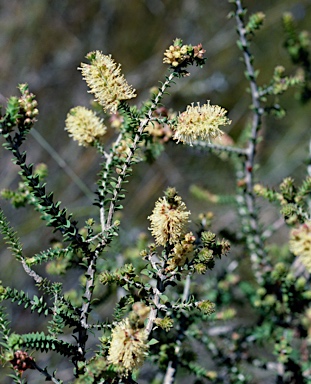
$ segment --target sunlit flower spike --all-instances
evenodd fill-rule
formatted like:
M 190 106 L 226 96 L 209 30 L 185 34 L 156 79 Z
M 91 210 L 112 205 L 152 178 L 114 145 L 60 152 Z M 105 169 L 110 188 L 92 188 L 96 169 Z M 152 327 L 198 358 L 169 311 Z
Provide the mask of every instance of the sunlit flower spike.
M 90 64 L 82 63 L 80 69 L 82 73 L 83 77 L 90 89 L 89 93 L 94 94 L 97 102 L 103 107 L 105 111 L 107 110 L 111 113 L 116 113 L 119 105 L 122 100 L 128 100 L 136 97 L 135 90 L 129 85 L 121 72 L 121 65 L 116 63 L 111 57 L 111 55 L 105 55 L 99 51 L 95 51 L 89 53 L 86 57 L 90 62 Z
M 209 101 L 201 107 L 199 103 L 195 107 L 193 103 L 187 107 L 186 111 L 180 113 L 177 119 L 177 123 L 175 128 L 174 139 L 178 141 L 192 145 L 194 141 L 199 140 L 210 142 L 210 140 L 214 139 L 223 135 L 223 131 L 218 127 L 231 124 L 231 122 L 226 115 L 227 111 L 222 107 L 215 105 L 211 105 Z
M 112 364 L 116 366 L 118 370 L 122 372 L 126 375 L 130 372 L 142 366 L 147 354 L 148 348 L 147 339 L 148 341 L 148 335 L 145 329 L 134 329 L 131 327 L 129 319 L 127 318 L 116 325 L 112 332 L 112 338 L 109 350 L 108 361 Z
M 94 112 L 82 106 L 78 106 L 70 110 L 67 116 L 65 129 L 69 132 L 69 136 L 70 136 L 82 146 L 88 146 L 92 145 L 95 141 L 100 139 L 106 132 L 106 127 L 103 123 L 102 119 L 96 116 Z
M 311 274 L 311 222 L 308 221 L 302 224 L 297 228 L 292 229 L 290 233 L 290 237 L 289 246 L 291 252 L 295 255 L 300 257 L 301 262 L 305 267 Z
M 168 244 L 176 244 L 179 240 L 181 235 L 185 234 L 186 226 L 189 221 L 190 211 L 187 211 L 187 208 L 185 204 L 177 194 L 175 188 L 168 188 L 165 198 L 161 198 L 155 203 L 155 207 L 152 213 L 148 218 L 151 223 L 150 229 L 155 240 L 158 245 L 166 246 Z

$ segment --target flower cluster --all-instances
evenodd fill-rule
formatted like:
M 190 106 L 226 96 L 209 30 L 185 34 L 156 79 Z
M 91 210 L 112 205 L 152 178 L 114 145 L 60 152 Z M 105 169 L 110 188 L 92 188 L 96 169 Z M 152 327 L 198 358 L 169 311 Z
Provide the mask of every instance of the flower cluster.
M 203 56 L 206 51 L 202 48 L 202 44 L 198 44 L 197 46 L 188 45 L 184 45 L 182 39 L 175 39 L 172 45 L 165 51 L 164 56 L 163 63 L 170 64 L 172 68 L 177 69 L 181 69 L 193 64 L 194 62 L 198 65 L 204 64 L 205 60 Z
M 254 35 L 254 32 L 259 29 L 262 26 L 265 19 L 265 14 L 262 12 L 258 12 L 251 15 L 245 29 L 246 34 L 249 35 Z
M 116 63 L 111 57 L 111 55 L 103 55 L 103 53 L 99 51 L 95 51 L 89 53 L 86 57 L 90 62 L 90 64 L 82 63 L 80 69 L 84 78 L 90 89 L 90 93 L 94 94 L 97 102 L 103 107 L 105 111 L 107 110 L 111 113 L 116 113 L 121 100 L 128 100 L 136 97 L 135 91 L 128 84 L 121 71 L 121 65 Z
M 166 316 L 163 318 L 156 318 L 154 321 L 155 324 L 166 331 L 167 333 L 174 325 L 174 320 L 169 317 L 170 316 Z
M 100 139 L 106 132 L 106 128 L 101 119 L 96 116 L 95 113 L 82 106 L 79 106 L 71 109 L 67 116 L 65 129 L 69 132 L 69 134 L 74 140 L 78 141 L 79 145 L 86 146 L 92 145 L 95 141 Z
M 143 302 L 135 302 L 132 306 L 132 310 L 129 315 L 130 325 L 131 323 L 132 328 L 143 328 L 145 320 L 147 319 L 150 313 L 150 307 L 145 305 Z
M 118 111 L 117 112 L 111 115 L 109 119 L 110 125 L 113 128 L 117 130 L 120 130 L 121 127 L 124 122 L 124 120 L 123 115 L 122 117 Z
M 130 137 L 120 141 L 120 143 L 115 148 L 115 152 L 117 157 L 125 160 L 130 152 L 130 148 L 133 143 Z
M 188 55 L 187 54 L 189 45 L 183 45 L 181 46 L 176 44 L 172 45 L 165 51 L 164 56 L 163 63 L 167 63 L 171 65 L 172 67 L 176 67 L 183 63 L 186 59 Z
M 35 369 L 33 365 L 34 361 L 33 357 L 29 356 L 27 352 L 21 351 L 19 350 L 15 352 L 13 357 L 10 361 L 10 362 L 13 366 L 14 369 L 20 372 L 20 374 L 28 369 Z
M 210 231 L 206 231 L 201 233 L 201 239 L 203 247 L 196 255 L 193 261 L 194 269 L 197 273 L 201 274 L 205 274 L 208 269 L 213 269 L 215 262 L 216 257 L 220 258 L 228 253 L 230 248 L 230 244 L 227 240 L 223 240 L 219 241 L 214 233 Z
M 215 304 L 208 300 L 204 300 L 197 303 L 197 308 L 206 315 L 209 315 L 215 312 Z
M 192 145 L 195 140 L 205 140 L 209 141 L 222 135 L 223 133 L 219 128 L 219 126 L 229 125 L 232 122 L 225 116 L 227 112 L 224 108 L 216 105 L 210 105 L 209 100 L 208 103 L 201 106 L 200 105 L 194 106 L 193 103 L 182 113 L 179 114 L 175 128 L 174 139 L 180 142 L 186 143 Z
M 185 263 L 193 258 L 193 256 L 195 237 L 191 232 L 190 232 L 185 235 L 183 240 L 179 241 L 181 242 L 176 244 L 175 245 L 172 252 L 169 257 L 167 270 L 170 271 L 174 270 L 175 268 L 184 266 Z
M 214 255 L 212 250 L 207 248 L 203 248 L 198 254 L 196 258 L 196 262 L 194 265 L 194 267 L 197 273 L 202 274 L 206 273 L 207 269 L 211 269 L 214 267 L 215 263 Z
M 311 272 L 311 222 L 309 221 L 301 225 L 297 228 L 292 230 L 290 234 L 290 238 L 289 245 L 290 251 L 295 255 L 300 257 L 302 263 L 310 274 Z
M 185 231 L 185 227 L 189 220 L 190 211 L 188 211 L 184 202 L 182 202 L 181 197 L 177 195 L 175 188 L 168 188 L 165 197 L 158 200 L 152 213 L 148 218 L 151 223 L 150 229 L 155 239 L 157 245 L 166 246 L 167 243 L 172 244 L 176 244 L 179 240 L 181 235 L 183 235 Z
M 20 108 L 20 112 L 24 114 L 25 116 L 24 124 L 28 125 L 32 125 L 36 121 L 36 117 L 39 113 L 37 106 L 38 104 L 35 98 L 34 94 L 30 93 L 27 84 L 19 84 L 19 89 L 22 94 L 18 101 L 19 103 Z
M 171 138 L 173 134 L 171 127 L 167 122 L 161 122 L 161 123 L 156 119 L 171 119 L 175 117 L 173 112 L 167 110 L 165 107 L 161 106 L 156 109 L 153 113 L 153 117 L 155 117 L 155 120 L 150 121 L 147 126 L 146 126 L 144 131 L 151 135 L 155 141 L 162 143 L 168 142 Z
M 127 376 L 131 371 L 142 366 L 143 363 L 147 354 L 148 348 L 147 342 L 148 336 L 145 329 L 141 329 L 133 328 L 128 318 L 116 325 L 112 332 L 112 338 L 109 350 L 108 361 L 112 364 L 116 366 L 118 370 Z

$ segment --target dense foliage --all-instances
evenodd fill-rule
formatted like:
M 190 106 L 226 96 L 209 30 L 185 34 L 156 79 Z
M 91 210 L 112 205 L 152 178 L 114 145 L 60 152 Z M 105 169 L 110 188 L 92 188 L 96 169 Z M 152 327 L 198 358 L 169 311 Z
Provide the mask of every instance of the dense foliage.
M 249 108 L 244 112 L 248 119 L 235 140 L 225 132 L 231 122 L 230 112 L 209 100 L 205 103 L 193 103 L 178 113 L 165 107 L 163 98 L 179 82 L 190 75 L 194 67 L 204 67 L 209 57 L 202 44 L 192 45 L 177 38 L 164 53 L 163 63 L 169 70 L 160 86 L 151 89 L 149 99 L 133 107 L 136 91 L 129 84 L 111 55 L 96 51 L 89 52 L 79 68 L 93 98 L 92 110 L 78 105 L 67 113 L 66 130 L 77 145 L 97 152 L 100 165 L 91 213 L 82 225 L 51 192 L 47 167 L 41 163 L 36 166 L 28 160 L 32 149 L 24 150 L 24 146 L 38 119 L 38 103 L 26 84 L 19 85 L 19 97 L 10 97 L 1 115 L 0 130 L 3 146 L 11 155 L 21 177 L 17 189 L 2 189 L 1 196 L 22 212 L 23 207 L 31 206 L 51 232 L 50 248 L 28 255 L 16 230 L 10 224 L 4 209 L 0 208 L 0 229 L 5 243 L 13 258 L 11 263 L 20 263 L 32 286 L 17 290 L 14 281 L 0 285 L 1 310 L 0 315 L 1 361 L 15 383 L 26 383 L 30 374 L 55 383 L 173 383 L 186 378 L 196 383 L 250 383 L 261 382 L 290 383 L 311 383 L 310 341 L 311 337 L 311 269 L 310 168 L 306 167 L 304 180 L 299 185 L 289 176 L 277 188 L 264 186 L 258 179 L 257 148 L 265 142 L 264 118 L 270 116 L 279 119 L 287 116 L 280 96 L 295 86 L 298 102 L 308 104 L 311 95 L 309 41 L 306 33 L 297 31 L 292 14 L 283 15 L 284 45 L 297 70 L 289 75 L 280 64 L 271 70 L 272 76 L 264 85 L 259 80 L 251 43 L 264 24 L 265 16 L 262 11 L 249 15 L 240 0 L 231 0 L 232 10 L 229 17 L 235 20 L 238 39 L 237 48 L 240 52 L 248 85 Z M 137 236 L 133 245 L 122 231 L 124 205 L 135 167 L 140 163 L 154 164 L 161 154 L 176 145 L 196 148 L 201 159 L 213 154 L 231 166 L 236 188 L 232 194 L 215 195 L 196 184 L 191 187 L 192 195 L 203 202 L 201 212 L 194 218 L 173 184 L 169 185 L 148 214 L 149 230 Z M 235 228 L 214 229 L 214 214 L 205 211 L 205 202 L 232 205 L 240 218 Z M 17 330 L 12 327 L 10 310 L 13 304 L 22 307 L 29 316 L 42 318 L 40 329 L 27 324 Z M 259 206 L 262 198 L 280 210 L 279 217 L 272 223 L 262 224 Z M 285 224 L 290 230 L 288 241 L 281 245 L 273 242 L 273 235 Z M 202 167 L 200 179 L 209 178 Z M 69 288 L 68 283 L 72 275 L 75 279 Z M 50 359 L 45 363 L 45 353 Z

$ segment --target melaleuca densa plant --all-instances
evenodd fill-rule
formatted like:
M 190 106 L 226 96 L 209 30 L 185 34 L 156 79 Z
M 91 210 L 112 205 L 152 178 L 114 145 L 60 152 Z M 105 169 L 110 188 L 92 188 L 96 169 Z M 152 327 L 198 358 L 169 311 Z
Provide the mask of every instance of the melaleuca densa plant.
M 306 103 L 309 98 L 310 79 L 309 42 L 306 33 L 298 33 L 290 15 L 284 14 L 285 46 L 298 71 L 290 75 L 281 64 L 270 69 L 270 77 L 264 85 L 260 83 L 252 50 L 253 39 L 265 26 L 265 16 L 261 11 L 249 16 L 240 0 L 230 0 L 234 8 L 230 15 L 235 20 L 238 37 L 237 44 L 248 85 L 249 108 L 245 112 L 248 122 L 235 142 L 226 131 L 231 121 L 225 108 L 214 104 L 212 100 L 192 103 L 179 112 L 169 110 L 162 104 L 164 95 L 175 82 L 190 74 L 192 64 L 201 67 L 205 64 L 205 51 L 201 44 L 190 45 L 176 38 L 164 53 L 163 64 L 168 65 L 168 73 L 160 87 L 152 88 L 148 99 L 139 106 L 133 106 L 137 91 L 127 81 L 118 63 L 111 56 L 98 51 L 90 52 L 78 68 L 87 84 L 96 109 L 76 106 L 69 111 L 65 122 L 67 134 L 79 145 L 98 152 L 100 167 L 93 204 L 98 208 L 98 215 L 87 219 L 82 226 L 54 197 L 50 189 L 47 169 L 43 164 L 31 165 L 22 146 L 38 117 L 37 100 L 25 84 L 18 86 L 21 96 L 9 98 L 6 109 L 0 118 L 0 132 L 6 148 L 19 168 L 21 180 L 16 190 L 4 189 L 1 196 L 10 200 L 15 208 L 30 205 L 39 212 L 43 221 L 55 232 L 56 239 L 48 249 L 29 255 L 1 208 L 0 213 L 0 229 L 8 249 L 37 287 L 28 294 L 9 285 L 0 284 L 0 298 L 3 303 L 0 312 L 1 362 L 13 370 L 12 378 L 17 383 L 25 382 L 28 372 L 33 369 L 45 379 L 60 384 L 66 375 L 50 364 L 43 368 L 42 352 L 60 356 L 72 364 L 72 383 L 137 383 L 148 380 L 154 383 L 174 384 L 179 376 L 194 375 L 196 384 L 208 382 L 237 384 L 258 381 L 257 374 L 279 384 L 308 383 L 310 375 L 311 316 L 310 311 L 311 289 L 310 280 L 311 262 L 310 174 L 300 186 L 290 177 L 286 178 L 276 190 L 258 179 L 258 152 L 266 134 L 261 129 L 265 116 L 270 115 L 281 118 L 287 115 L 280 98 L 292 87 L 296 87 L 302 101 Z M 155 161 L 168 142 L 200 149 L 200 155 L 210 152 L 233 165 L 236 188 L 231 194 L 217 195 L 197 185 L 190 186 L 194 197 L 208 203 L 231 204 L 236 210 L 235 232 L 224 223 L 220 235 L 214 233 L 212 212 L 200 213 L 197 219 L 192 217 L 186 203 L 173 186 L 166 189 L 147 216 L 150 231 L 138 237 L 137 245 L 118 243 L 122 221 L 118 215 L 127 192 L 125 188 L 137 163 Z M 40 332 L 16 333 L 11 327 L 4 304 L 9 301 L 47 318 Z M 262 197 L 280 207 L 280 219 L 268 226 L 262 224 L 258 200 Z M 288 242 L 282 246 L 274 242 L 273 235 L 283 223 L 289 227 Z M 62 280 L 74 271 L 79 287 L 65 291 Z M 113 308 L 108 319 L 102 315 L 108 299 Z M 209 178 L 202 167 L 198 183 Z M 115 134 L 110 145 L 106 136 L 108 129 Z M 40 274 L 38 264 L 46 265 L 45 278 Z M 225 268 L 213 268 L 224 262 Z
M 0 128 L 5 148 L 11 152 L 14 161 L 20 168 L 21 180 L 17 190 L 2 190 L 2 197 L 10 200 L 15 208 L 30 205 L 41 214 L 41 218 L 59 237 L 50 248 L 27 256 L 17 234 L 1 209 L 0 224 L 2 234 L 15 259 L 21 263 L 25 272 L 33 279 L 38 291 L 37 295 L 30 296 L 22 290 L 2 285 L 0 291 L 1 301 L 15 302 L 39 315 L 44 315 L 49 321 L 45 332 L 14 333 L 2 311 L 2 362 L 12 367 L 15 382 L 22 382 L 26 371 L 33 369 L 55 383 L 62 383 L 61 374 L 40 366 L 40 352 L 53 352 L 72 360 L 75 382 L 96 382 L 100 379 L 111 383 L 131 382 L 147 359 L 161 365 L 173 363 L 177 372 L 177 360 L 184 357 L 177 350 L 182 339 L 186 339 L 186 331 L 191 322 L 191 317 L 203 320 L 214 312 L 214 304 L 208 299 L 199 299 L 190 294 L 189 279 L 185 287 L 182 300 L 174 289 L 176 285 L 183 287 L 183 279 L 212 269 L 216 259 L 227 253 L 229 246 L 227 242 L 219 242 L 213 233 L 205 232 L 195 235 L 187 229 L 190 213 L 174 188 L 168 188 L 164 197 L 159 199 L 150 217 L 150 228 L 156 242 L 140 252 L 141 264 L 138 270 L 130 263 L 114 269 L 116 262 L 106 260 L 104 256 L 112 240 L 117 236 L 120 223 L 114 214 L 123 208 L 121 204 L 126 192 L 124 187 L 136 162 L 153 160 L 163 149 L 164 143 L 172 139 L 191 143 L 197 139 L 208 140 L 222 134 L 218 127 L 229 123 L 222 108 L 210 105 L 189 107 L 182 116 L 166 110 L 161 103 L 163 96 L 176 79 L 189 75 L 188 67 L 194 64 L 201 66 L 205 63 L 204 50 L 201 44 L 195 46 L 183 44 L 182 39 L 176 39 L 164 55 L 164 63 L 169 64 L 169 74 L 159 88 L 152 91 L 151 96 L 140 108 L 129 106 L 128 101 L 136 97 L 136 92 L 121 73 L 121 66 L 110 57 L 97 50 L 86 55 L 87 63 L 82 63 L 79 69 L 97 103 L 103 109 L 101 114 L 83 106 L 76 106 L 68 112 L 65 128 L 71 138 L 80 146 L 96 148 L 102 161 L 94 202 L 99 208 L 98 218 L 89 218 L 83 228 L 61 205 L 48 190 L 48 173 L 45 164 L 34 166 L 27 161 L 27 153 L 21 148 L 38 115 L 37 101 L 25 84 L 18 86 L 22 96 L 9 98 L 5 114 L 1 115 Z M 96 324 L 92 319 L 100 307 L 101 299 L 95 300 L 99 285 L 116 285 L 125 290 L 115 308 L 113 322 L 99 320 Z M 40 275 L 36 270 L 37 264 L 45 264 L 47 273 L 65 275 L 73 268 L 77 268 L 82 287 L 66 293 L 61 283 Z M 104 114 L 110 115 L 111 128 L 115 128 L 116 136 L 110 148 L 106 148 Z M 89 334 L 96 332 L 99 342 L 93 348 L 93 355 L 90 360 L 86 359 Z M 73 341 L 63 341 L 60 334 L 73 334 Z M 170 352 L 158 359 L 159 346 Z M 186 119 L 194 119 L 191 131 L 186 128 Z M 177 327 L 181 329 L 179 338 L 172 330 Z M 167 332 L 170 342 L 165 344 Z M 209 124 L 204 127 L 205 118 Z
M 210 231 L 199 231 L 197 236 L 188 230 L 190 222 L 190 212 L 174 188 L 167 188 L 164 197 L 158 199 L 152 213 L 148 218 L 150 222 L 150 230 L 155 242 L 151 244 L 139 254 L 146 263 L 141 271 L 135 270 L 134 265 L 128 265 L 124 268 L 102 273 L 99 280 L 104 284 L 113 282 L 129 291 L 133 301 L 139 299 L 132 306 L 132 310 L 126 319 L 119 320 L 113 326 L 112 338 L 108 348 L 108 360 L 112 363 L 116 370 L 127 377 L 132 370 L 142 365 L 147 357 L 158 364 L 164 372 L 171 365 L 171 381 L 175 377 L 179 361 L 185 360 L 188 349 L 181 348 L 181 344 L 187 340 L 187 331 L 195 318 L 198 323 L 203 321 L 215 311 L 215 305 L 209 300 L 198 300 L 190 291 L 190 280 L 192 275 L 199 274 L 203 275 L 207 270 L 213 269 L 216 260 L 227 254 L 229 250 L 229 243 L 224 240 L 218 240 L 215 234 Z M 195 363 L 196 359 L 194 354 L 188 363 Z M 153 284 L 145 284 L 146 275 Z M 182 298 L 177 292 L 182 288 Z M 183 282 L 186 278 L 187 282 L 183 288 Z M 148 341 L 150 334 L 152 338 Z

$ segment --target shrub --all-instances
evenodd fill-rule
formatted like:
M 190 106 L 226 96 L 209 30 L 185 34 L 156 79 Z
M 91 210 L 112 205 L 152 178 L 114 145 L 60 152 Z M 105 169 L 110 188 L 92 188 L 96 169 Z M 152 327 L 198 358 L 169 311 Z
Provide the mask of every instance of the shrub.
M 264 372 L 277 383 L 310 383 L 310 338 L 311 326 L 310 303 L 311 296 L 310 279 L 311 240 L 309 202 L 311 179 L 309 174 L 299 187 L 290 176 L 284 180 L 277 190 L 261 185 L 256 176 L 258 145 L 264 138 L 260 129 L 264 115 L 286 116 L 278 97 L 293 86 L 298 86 L 300 100 L 306 104 L 310 97 L 310 65 L 306 33 L 297 33 L 291 14 L 284 14 L 285 46 L 298 69 L 295 75 L 287 76 L 283 67 L 277 66 L 268 85 L 259 85 L 251 49 L 252 39 L 264 22 L 264 14 L 259 12 L 248 17 L 240 0 L 233 0 L 234 10 L 230 16 L 236 20 L 238 40 L 250 94 L 250 121 L 236 142 L 224 131 L 231 122 L 225 109 L 209 101 L 190 105 L 181 114 L 170 111 L 162 105 L 163 97 L 175 82 L 190 74 L 192 65 L 202 66 L 207 62 L 202 44 L 190 45 L 177 38 L 165 52 L 163 62 L 170 68 L 164 81 L 141 106 L 130 106 L 128 101 L 136 97 L 136 92 L 122 74 L 120 66 L 110 56 L 98 51 L 90 52 L 79 69 L 97 103 L 97 113 L 82 106 L 70 109 L 66 121 L 66 130 L 78 145 L 91 147 L 98 152 L 101 163 L 94 200 L 98 215 L 88 218 L 82 226 L 55 198 L 49 187 L 46 166 L 29 164 L 27 154 L 22 147 L 36 121 L 38 113 L 36 98 L 24 83 L 19 86 L 21 96 L 9 98 L 5 112 L 1 115 L 0 130 L 4 146 L 12 155 L 14 163 L 18 166 L 21 180 L 17 190 L 2 190 L 2 197 L 10 200 L 16 209 L 28 205 L 41 214 L 41 220 L 54 231 L 57 240 L 51 247 L 29 257 L 25 253 L 18 235 L 0 209 L 0 226 L 6 246 L 36 286 L 37 294 L 14 288 L 14 280 L 10 286 L 0 285 L 0 301 L 10 301 L 48 319 L 43 324 L 44 330 L 18 333 L 11 328 L 6 307 L 1 307 L 0 325 L 2 362 L 12 368 L 11 378 L 17 383 L 25 383 L 28 369 L 37 370 L 48 382 L 63 383 L 62 373 L 41 365 L 41 352 L 61 356 L 72 364 L 72 383 L 135 383 L 144 380 L 153 383 L 174 383 L 180 371 L 183 376 L 196 377 L 195 382 L 233 383 L 252 382 L 258 370 L 260 378 Z M 194 220 L 183 199 L 171 185 L 156 202 L 148 217 L 151 236 L 141 235 L 134 246 L 130 244 L 118 254 L 115 250 L 122 223 L 118 215 L 127 192 L 125 186 L 132 178 L 132 170 L 137 163 L 155 161 L 168 142 L 192 146 L 204 153 L 212 152 L 221 159 L 232 163 L 235 169 L 236 189 L 234 196 L 216 196 L 198 186 L 191 186 L 195 198 L 235 205 L 240 221 L 237 231 L 215 234 L 213 228 L 213 214 L 203 212 Z M 280 219 L 268 228 L 262 226 L 258 201 L 260 197 L 280 207 Z M 290 227 L 289 246 L 275 245 L 267 242 L 282 222 Z M 109 146 L 105 140 L 107 129 L 103 117 L 113 115 L 114 141 Z M 73 272 L 80 285 L 66 292 L 61 277 Z M 219 275 L 214 267 L 226 256 L 232 259 Z M 239 265 L 242 257 L 246 259 L 251 278 L 245 275 Z M 103 315 L 103 309 L 108 301 L 114 303 L 107 319 Z M 243 307 L 247 307 L 249 321 L 243 317 Z M 46 265 L 46 272 L 39 268 L 39 264 Z M 59 280 L 54 281 L 53 274 L 60 275 Z

